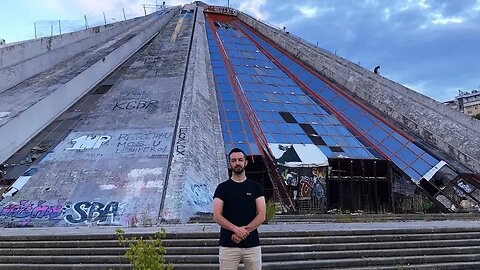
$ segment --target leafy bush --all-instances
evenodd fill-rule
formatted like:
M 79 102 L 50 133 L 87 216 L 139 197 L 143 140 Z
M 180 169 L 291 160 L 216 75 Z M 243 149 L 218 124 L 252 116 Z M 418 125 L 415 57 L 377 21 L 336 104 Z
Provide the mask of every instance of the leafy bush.
M 267 222 L 267 223 L 275 216 L 276 212 L 276 206 L 273 200 L 269 200 L 266 205 L 266 218 L 265 222 Z
M 165 229 L 163 227 L 160 232 L 156 232 L 154 238 L 150 237 L 147 241 L 142 238 L 133 237 L 129 239 L 125 236 L 125 232 L 117 228 L 116 233 L 120 244 L 129 248 L 124 255 L 129 259 L 134 270 L 168 270 L 173 269 L 173 265 L 166 263 L 164 256 L 166 254 L 166 250 L 163 246 L 163 240 L 166 235 Z

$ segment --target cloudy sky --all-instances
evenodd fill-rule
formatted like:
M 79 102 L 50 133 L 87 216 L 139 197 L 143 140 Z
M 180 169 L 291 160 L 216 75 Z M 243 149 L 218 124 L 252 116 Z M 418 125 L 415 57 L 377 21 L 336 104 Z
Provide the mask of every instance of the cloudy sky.
M 451 100 L 458 94 L 458 90 L 468 91 L 480 88 L 480 0 L 274 0 L 211 0 L 206 3 L 220 5 L 229 5 L 279 28 L 286 27 L 287 31 L 364 67 L 372 71 L 375 66 L 380 65 L 380 74 L 439 101 Z M 37 36 L 43 36 L 63 32 L 77 30 L 85 27 L 85 14 L 89 26 L 103 23 L 105 15 L 107 22 L 122 20 L 124 15 L 129 18 L 154 11 L 150 6 L 164 1 L 140 0 L 1 0 L 0 38 L 6 39 L 6 43 L 35 38 L 34 21 L 36 26 Z M 167 0 L 166 5 L 176 5 L 189 2 L 181 0 Z

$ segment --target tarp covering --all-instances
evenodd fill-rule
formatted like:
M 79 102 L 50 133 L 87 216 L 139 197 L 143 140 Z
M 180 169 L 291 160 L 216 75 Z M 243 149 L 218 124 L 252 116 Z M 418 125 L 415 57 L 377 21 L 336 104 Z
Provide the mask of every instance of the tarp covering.
M 269 143 L 269 147 L 277 162 L 282 165 L 286 167 L 313 167 L 328 166 L 328 159 L 324 153 L 314 144 L 283 144 Z

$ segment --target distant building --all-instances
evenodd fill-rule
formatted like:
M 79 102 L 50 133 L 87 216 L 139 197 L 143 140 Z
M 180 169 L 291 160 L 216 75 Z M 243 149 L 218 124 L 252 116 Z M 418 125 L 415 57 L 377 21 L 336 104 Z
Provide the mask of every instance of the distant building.
M 473 90 L 470 92 L 466 91 L 466 92 L 459 90 L 459 95 L 455 97 L 455 100 L 447 101 L 443 103 L 454 109 L 464 113 L 468 115 L 473 116 L 480 114 L 480 90 Z
M 458 108 L 458 110 L 468 115 L 473 116 L 479 114 L 480 114 L 480 91 L 476 90 L 474 90 L 469 93 L 470 92 L 460 92 L 460 95 L 456 97 L 455 98 Z

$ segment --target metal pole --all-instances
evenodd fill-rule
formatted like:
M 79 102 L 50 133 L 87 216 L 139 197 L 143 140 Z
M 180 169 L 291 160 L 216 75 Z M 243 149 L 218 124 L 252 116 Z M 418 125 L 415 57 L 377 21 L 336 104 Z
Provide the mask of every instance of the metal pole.
M 124 8 L 122 8 L 123 12 L 124 20 L 126 20 L 126 16 L 125 13 Z
M 51 38 L 53 35 L 53 25 L 51 25 Z
M 62 34 L 61 31 L 61 24 L 60 20 L 58 21 L 59 27 L 59 34 L 61 35 Z
M 36 25 L 35 21 L 34 23 L 34 32 L 35 40 L 37 38 Z
M 104 22 L 105 27 L 107 23 L 106 20 L 105 12 L 103 12 Z
M 84 15 L 85 25 L 85 29 L 88 29 L 88 26 L 87 19 L 86 15 Z
M 144 11 L 144 15 L 146 16 L 147 15 L 146 12 L 145 5 L 143 5 Z

